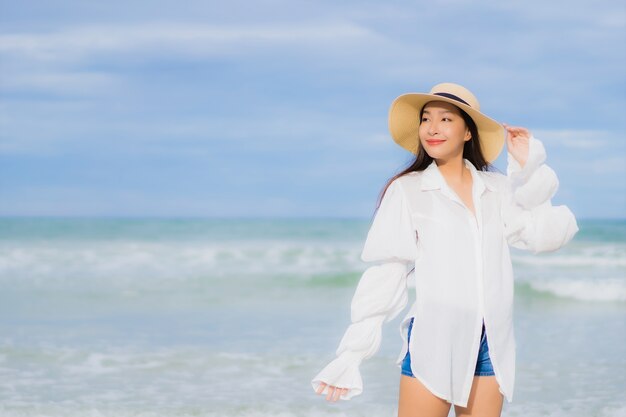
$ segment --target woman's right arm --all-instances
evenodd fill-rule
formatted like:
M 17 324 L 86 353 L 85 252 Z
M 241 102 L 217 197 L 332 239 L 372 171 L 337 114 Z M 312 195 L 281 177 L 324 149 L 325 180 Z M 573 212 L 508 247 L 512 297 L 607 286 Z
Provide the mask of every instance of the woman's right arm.
M 410 212 L 401 184 L 396 179 L 388 188 L 370 228 L 361 257 L 364 262 L 380 262 L 370 267 L 361 276 L 351 303 L 351 321 L 336 351 L 337 357 L 316 375 L 311 382 L 314 390 L 319 394 L 327 393 L 327 400 L 334 401 L 340 398 L 346 400 L 362 393 L 363 385 L 359 369 L 361 362 L 374 355 L 380 348 L 383 324 L 395 318 L 404 308 L 408 301 L 407 276 L 417 257 L 418 250 Z

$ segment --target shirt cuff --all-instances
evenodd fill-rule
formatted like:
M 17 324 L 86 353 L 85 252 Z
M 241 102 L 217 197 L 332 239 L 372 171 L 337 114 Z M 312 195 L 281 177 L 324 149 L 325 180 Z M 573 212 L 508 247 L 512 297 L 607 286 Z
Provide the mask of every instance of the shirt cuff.
M 345 351 L 331 362 L 312 379 L 311 383 L 314 391 L 317 391 L 322 382 L 327 384 L 324 389 L 320 394 L 328 394 L 329 386 L 334 386 L 340 388 L 348 388 L 347 392 L 338 398 L 348 400 L 355 396 L 360 395 L 363 391 L 363 384 L 359 368 L 362 361 L 361 355 L 357 352 Z

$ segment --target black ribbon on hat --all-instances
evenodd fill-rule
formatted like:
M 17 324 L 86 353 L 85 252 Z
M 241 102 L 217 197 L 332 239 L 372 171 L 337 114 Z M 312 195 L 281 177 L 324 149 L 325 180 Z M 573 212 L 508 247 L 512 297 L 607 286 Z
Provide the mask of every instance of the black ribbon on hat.
M 462 103 L 471 107 L 471 105 L 459 97 L 455 95 L 448 93 L 433 93 L 433 95 L 436 95 L 444 97 L 449 98 Z

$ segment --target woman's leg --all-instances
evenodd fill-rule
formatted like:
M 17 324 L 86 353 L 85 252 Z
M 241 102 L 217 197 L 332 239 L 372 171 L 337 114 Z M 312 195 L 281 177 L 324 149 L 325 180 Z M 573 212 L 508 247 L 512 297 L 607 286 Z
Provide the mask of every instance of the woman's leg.
M 458 417 L 500 417 L 503 403 L 503 396 L 499 391 L 499 387 L 495 376 L 474 376 L 467 407 L 463 407 L 455 406 L 455 415 Z
M 451 404 L 433 394 L 416 378 L 401 374 L 399 394 L 398 417 L 447 417 L 450 409 Z

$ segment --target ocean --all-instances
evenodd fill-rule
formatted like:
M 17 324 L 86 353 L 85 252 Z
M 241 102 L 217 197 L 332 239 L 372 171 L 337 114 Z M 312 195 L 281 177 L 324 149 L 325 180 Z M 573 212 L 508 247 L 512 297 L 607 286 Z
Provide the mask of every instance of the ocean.
M 231 219 L 1 218 L 0 223 L 0 416 L 127 417 L 191 416 L 232 417 L 321 417 L 396 416 L 400 370 L 394 363 L 402 343 L 397 327 L 406 310 L 385 326 L 380 351 L 361 365 L 365 392 L 351 400 L 329 403 L 314 392 L 309 381 L 331 360 L 350 319 L 350 301 L 362 272 L 369 266 L 358 259 L 370 224 L 368 219 Z M 504 404 L 502 416 L 601 417 L 626 416 L 626 220 L 579 220 L 580 231 L 569 245 L 556 252 L 536 255 L 512 249 L 516 281 L 514 318 L 517 347 L 517 373 L 513 402 Z

